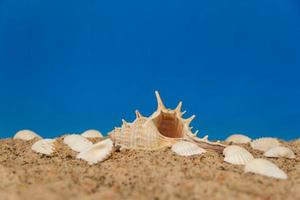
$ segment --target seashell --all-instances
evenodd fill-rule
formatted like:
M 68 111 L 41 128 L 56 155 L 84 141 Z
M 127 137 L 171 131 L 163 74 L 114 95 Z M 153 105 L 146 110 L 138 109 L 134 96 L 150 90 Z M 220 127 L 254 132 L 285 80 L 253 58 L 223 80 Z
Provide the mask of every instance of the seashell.
M 198 146 L 197 144 L 189 142 L 184 141 L 180 141 L 172 145 L 171 150 L 177 154 L 181 156 L 186 156 L 199 155 L 206 152 L 206 150 Z
M 286 147 L 279 146 L 275 146 L 277 147 L 274 147 L 268 150 L 264 153 L 264 156 L 269 157 L 283 157 L 292 159 L 296 158 L 296 157 L 293 151 L 290 149 Z
M 31 140 L 35 138 L 43 138 L 34 132 L 30 130 L 21 130 L 19 131 L 14 135 L 13 139 L 14 139 L 28 140 L 26 141 Z
M 252 148 L 257 150 L 264 151 L 264 152 L 270 149 L 271 148 L 275 147 L 280 145 L 279 141 L 275 138 L 267 137 L 263 138 L 260 138 L 255 140 L 250 143 L 250 144 Z
M 72 134 L 65 137 L 63 142 L 67 145 L 73 150 L 77 152 L 81 152 L 85 150 L 94 144 L 87 139 L 80 135 L 74 134 Z
M 265 176 L 271 177 L 279 179 L 286 179 L 288 178 L 286 173 L 280 169 L 273 163 L 267 160 L 263 159 L 254 159 L 250 161 L 245 165 L 245 172 L 250 172 L 258 174 Z
M 79 159 L 81 159 L 87 161 L 90 165 L 95 164 L 104 160 L 110 155 L 113 149 L 113 143 L 111 139 L 106 139 L 102 141 L 95 144 L 94 144 L 85 150 L 78 154 L 76 158 Z
M 47 155 L 51 155 L 54 151 L 54 143 L 55 139 L 44 139 L 40 140 L 36 142 L 32 145 L 31 149 L 36 152 L 39 153 Z
M 234 145 L 230 145 L 232 146 L 228 146 L 224 149 L 223 153 L 225 156 L 224 161 L 232 164 L 239 165 L 244 165 L 248 162 L 254 159 L 254 158 L 250 152 L 249 152 L 245 149 L 241 147 Z
M 109 133 L 110 138 L 114 141 L 115 145 L 119 146 L 123 148 L 153 150 L 159 149 L 165 147 L 171 147 L 175 143 L 179 141 L 186 140 L 192 141 L 198 143 L 198 145 L 203 147 L 208 148 L 214 149 L 218 151 L 223 151 L 224 145 L 217 142 L 211 142 L 207 140 L 207 137 L 199 138 L 196 136 L 197 132 L 193 134 L 189 126 L 195 115 L 187 119 L 183 119 L 182 116 L 185 112 L 181 112 L 182 101 L 178 105 L 174 110 L 167 109 L 164 105 L 162 101 L 158 92 L 156 90 L 157 105 L 158 103 L 157 110 L 148 118 L 143 116 L 136 110 L 136 119 L 131 123 L 129 123 L 124 120 L 122 125 L 120 128 L 116 128 Z
M 81 136 L 85 137 L 86 138 L 102 138 L 103 136 L 99 131 L 91 129 L 92 130 L 88 130 L 82 133 Z
M 251 142 L 251 138 L 250 138 L 247 136 L 240 134 L 234 134 L 230 136 L 226 139 L 226 142 L 231 142 L 237 144 L 245 144 Z

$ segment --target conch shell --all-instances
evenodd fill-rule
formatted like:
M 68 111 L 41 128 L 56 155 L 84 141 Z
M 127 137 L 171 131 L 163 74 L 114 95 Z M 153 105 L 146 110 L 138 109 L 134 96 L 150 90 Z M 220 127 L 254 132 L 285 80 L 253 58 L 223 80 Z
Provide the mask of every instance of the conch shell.
M 157 110 L 148 118 L 143 116 L 136 110 L 136 119 L 131 123 L 129 123 L 124 120 L 121 128 L 116 128 L 108 134 L 114 142 L 116 146 L 120 146 L 122 148 L 135 149 L 152 150 L 156 150 L 165 147 L 171 147 L 175 143 L 179 141 L 190 141 L 198 144 L 201 148 L 211 149 L 222 152 L 225 146 L 217 142 L 209 142 L 206 135 L 204 138 L 197 138 L 197 133 L 192 133 L 190 125 L 191 121 L 194 119 L 195 115 L 194 115 L 187 119 L 183 119 L 182 117 L 185 112 L 181 112 L 182 102 L 179 102 L 178 106 L 174 110 L 168 109 L 164 106 L 163 102 L 158 92 L 156 91 L 157 104 L 158 104 Z

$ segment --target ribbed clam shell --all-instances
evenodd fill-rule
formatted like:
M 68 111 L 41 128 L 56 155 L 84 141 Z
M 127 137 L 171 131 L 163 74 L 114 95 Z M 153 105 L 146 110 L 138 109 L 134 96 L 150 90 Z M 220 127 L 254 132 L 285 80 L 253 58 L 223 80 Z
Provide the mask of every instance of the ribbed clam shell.
M 230 136 L 226 139 L 226 142 L 231 142 L 237 144 L 243 144 L 251 142 L 251 138 L 250 138 L 247 136 L 240 134 L 234 134 Z
M 199 155 L 206 152 L 206 150 L 193 143 L 184 141 L 179 141 L 181 142 L 176 142 L 176 143 L 172 145 L 171 150 L 177 154 L 181 156 L 186 156 Z
M 111 139 L 106 139 L 91 146 L 77 155 L 76 159 L 81 159 L 86 161 L 91 165 L 104 160 L 110 155 L 113 149 L 113 143 Z
M 86 138 L 102 138 L 103 136 L 99 131 L 91 129 L 92 130 L 88 130 L 82 133 L 81 136 L 85 137 Z
M 245 172 L 250 172 L 258 174 L 265 176 L 271 177 L 279 179 L 286 179 L 288 178 L 286 173 L 280 169 L 273 163 L 267 160 L 263 159 L 254 159 L 250 161 L 245 165 Z
M 250 143 L 251 147 L 254 149 L 259 150 L 264 152 L 272 148 L 280 145 L 279 141 L 275 138 L 267 137 L 263 138 L 260 138 L 255 140 Z
M 30 130 L 21 130 L 19 131 L 14 135 L 13 139 L 14 139 L 28 140 L 26 141 L 31 140 L 35 138 L 43 138 L 34 132 Z
M 232 164 L 239 165 L 244 165 L 248 162 L 254 159 L 254 158 L 250 152 L 249 152 L 245 149 L 241 147 L 234 145 L 230 145 L 224 149 L 223 153 L 225 156 L 224 161 Z
M 54 145 L 55 139 L 43 139 L 41 140 L 40 140 L 36 142 L 32 145 L 31 149 L 35 152 L 47 155 L 51 155 L 54 151 Z
M 64 138 L 64 144 L 68 145 L 71 149 L 77 152 L 81 152 L 85 150 L 94 144 L 87 139 L 80 135 L 74 134 L 71 135 L 69 135 Z
M 278 146 L 276 147 L 274 147 L 268 150 L 264 153 L 264 156 L 269 157 L 283 157 L 293 159 L 297 157 L 295 156 L 294 152 L 290 149 L 286 147 Z

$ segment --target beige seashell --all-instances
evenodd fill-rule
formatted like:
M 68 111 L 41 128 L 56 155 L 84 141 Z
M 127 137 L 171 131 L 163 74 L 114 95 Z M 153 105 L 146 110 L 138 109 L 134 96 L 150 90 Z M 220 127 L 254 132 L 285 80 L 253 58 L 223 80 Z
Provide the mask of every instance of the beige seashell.
M 286 147 L 279 146 L 275 146 L 277 147 L 274 147 L 268 150 L 264 153 L 264 156 L 269 157 L 283 157 L 292 159 L 296 158 L 296 157 L 293 151 L 290 149 Z
M 223 153 L 225 156 L 224 161 L 232 164 L 239 165 L 244 165 L 248 162 L 254 159 L 254 158 L 250 152 L 249 152 L 245 149 L 241 147 L 234 145 L 230 145 L 232 146 L 228 146 L 224 149 Z
M 43 154 L 47 155 L 51 155 L 54 151 L 54 145 L 55 139 L 43 139 L 41 140 L 40 140 L 34 143 L 31 148 L 34 152 Z
M 175 143 L 179 141 L 186 140 L 193 141 L 206 148 L 211 148 L 219 151 L 223 151 L 224 146 L 219 143 L 209 142 L 206 137 L 201 139 L 196 136 L 197 132 L 193 134 L 189 126 L 195 115 L 187 119 L 183 119 L 182 116 L 185 112 L 181 112 L 182 103 L 180 101 L 177 107 L 173 110 L 167 109 L 164 105 L 162 101 L 158 92 L 156 90 L 156 94 L 158 106 L 156 111 L 148 118 L 143 116 L 136 110 L 136 119 L 131 123 L 129 123 L 124 120 L 122 125 L 120 128 L 116 128 L 108 134 L 116 145 L 122 148 L 153 150 L 159 149 L 165 147 L 171 147 Z
M 31 140 L 35 138 L 43 138 L 34 132 L 30 130 L 21 130 L 19 131 L 14 135 L 13 139 L 14 139 L 28 140 L 26 141 Z
M 271 177 L 279 179 L 286 179 L 288 178 L 286 173 L 280 169 L 273 163 L 267 160 L 263 159 L 254 159 L 250 161 L 245 165 L 245 172 L 250 172 L 258 174 L 265 176 Z
M 250 143 L 250 144 L 252 148 L 257 150 L 264 151 L 264 152 L 270 149 L 271 148 L 275 147 L 280 145 L 279 141 L 275 138 L 267 137 L 263 138 L 260 138 L 255 140 Z
M 245 144 L 251 142 L 251 138 L 250 138 L 247 136 L 240 134 L 234 134 L 230 136 L 226 139 L 226 142 L 231 142 L 237 144 Z
M 171 150 L 177 154 L 181 156 L 186 156 L 199 155 L 206 152 L 206 150 L 198 146 L 197 144 L 189 142 L 184 141 L 180 141 L 172 145 Z
M 68 145 L 72 150 L 77 152 L 81 152 L 85 150 L 94 144 L 87 139 L 80 135 L 74 134 L 70 134 L 72 135 L 67 135 L 64 139 L 64 144 Z
M 88 148 L 77 155 L 76 159 L 81 159 L 87 161 L 90 165 L 95 164 L 104 160 L 110 155 L 113 149 L 113 143 L 111 139 L 106 139 L 93 145 Z
M 89 130 L 88 130 L 82 133 L 81 136 L 85 137 L 86 138 L 102 138 L 103 136 L 100 132 L 96 130 L 91 129 Z

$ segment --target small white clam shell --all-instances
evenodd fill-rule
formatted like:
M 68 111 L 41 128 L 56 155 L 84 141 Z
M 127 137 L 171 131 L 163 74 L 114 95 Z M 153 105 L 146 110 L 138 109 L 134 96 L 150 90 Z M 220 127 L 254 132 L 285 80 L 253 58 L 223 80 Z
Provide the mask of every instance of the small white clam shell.
M 93 145 L 87 149 L 78 154 L 76 158 L 79 159 L 85 160 L 86 161 L 91 165 L 102 161 L 107 158 L 111 154 L 113 147 L 113 143 L 111 139 L 106 139 Z
M 237 144 L 243 144 L 251 142 L 251 138 L 250 138 L 247 136 L 240 134 L 234 134 L 230 136 L 226 139 L 226 142 L 231 142 Z
M 199 155 L 206 152 L 206 150 L 193 143 L 184 141 L 180 141 L 172 145 L 171 150 L 177 154 L 182 156 L 186 156 Z
M 239 165 L 244 165 L 248 162 L 254 159 L 254 158 L 250 152 L 249 152 L 245 149 L 241 147 L 234 145 L 229 145 L 231 146 L 227 146 L 224 150 L 223 153 L 225 156 L 224 161 L 232 164 Z
M 278 147 L 274 147 L 268 150 L 264 153 L 264 156 L 269 157 L 283 157 L 292 159 L 296 158 L 296 157 L 293 151 L 290 149 L 286 147 L 280 146 L 276 146 Z
M 265 176 L 271 177 L 279 179 L 287 179 L 288 177 L 286 173 L 280 169 L 273 163 L 267 160 L 263 159 L 254 159 L 250 161 L 245 165 L 245 172 L 250 172 L 258 174 Z
M 13 139 L 14 139 L 28 140 L 26 141 L 31 140 L 35 138 L 43 138 L 34 132 L 30 130 L 21 130 L 19 131 L 14 135 Z
M 72 134 L 67 136 L 64 139 L 64 144 L 68 145 L 71 149 L 77 152 L 81 152 L 85 150 L 94 144 L 87 139 L 80 135 L 74 134 Z
M 280 145 L 279 141 L 275 138 L 267 137 L 263 138 L 260 138 L 255 140 L 250 143 L 251 147 L 254 149 L 259 150 L 264 152 L 272 148 Z
M 51 155 L 54 151 L 54 143 L 55 139 L 43 139 L 41 140 L 40 140 L 36 142 L 32 145 L 31 149 L 35 152 L 47 155 Z
M 102 138 L 103 136 L 100 132 L 96 130 L 91 129 L 89 130 L 88 130 L 82 133 L 81 136 L 85 137 L 86 138 Z

